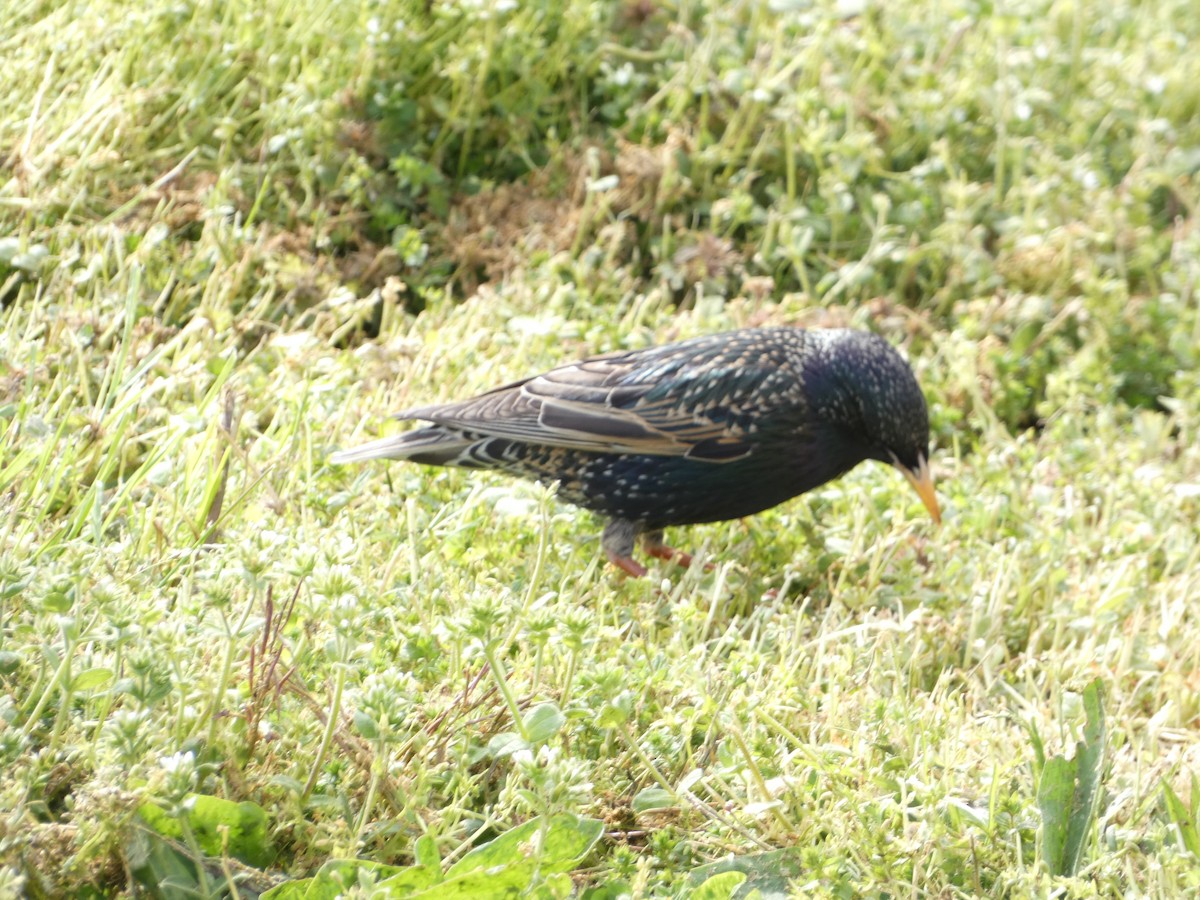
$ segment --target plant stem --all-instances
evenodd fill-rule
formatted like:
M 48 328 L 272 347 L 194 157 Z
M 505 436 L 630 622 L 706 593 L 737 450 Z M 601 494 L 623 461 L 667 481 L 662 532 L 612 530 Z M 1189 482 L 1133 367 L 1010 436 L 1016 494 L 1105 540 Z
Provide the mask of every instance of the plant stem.
M 346 665 L 340 660 L 337 665 L 337 671 L 333 696 L 331 702 L 324 733 L 301 797 L 302 802 L 308 799 L 313 790 L 324 760 L 330 746 L 340 713 L 340 708 L 346 677 Z
M 501 663 L 495 653 L 496 640 L 484 644 L 484 654 L 489 664 L 489 668 L 511 714 L 518 732 L 523 740 L 529 741 L 528 731 L 520 714 L 519 706 L 507 682 L 506 675 Z

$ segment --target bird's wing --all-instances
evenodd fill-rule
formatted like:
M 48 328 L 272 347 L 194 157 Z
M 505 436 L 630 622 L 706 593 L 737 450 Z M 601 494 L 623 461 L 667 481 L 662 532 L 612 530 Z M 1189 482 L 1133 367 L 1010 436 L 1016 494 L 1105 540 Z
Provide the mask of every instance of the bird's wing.
M 631 453 L 687 457 L 714 462 L 728 462 L 749 454 L 755 419 L 766 399 L 776 397 L 787 382 L 778 361 L 766 357 L 750 362 L 745 355 L 664 353 L 645 350 L 607 355 L 556 368 L 544 374 L 503 386 L 466 401 L 410 409 L 396 415 L 401 419 L 420 419 L 478 434 L 599 453 Z

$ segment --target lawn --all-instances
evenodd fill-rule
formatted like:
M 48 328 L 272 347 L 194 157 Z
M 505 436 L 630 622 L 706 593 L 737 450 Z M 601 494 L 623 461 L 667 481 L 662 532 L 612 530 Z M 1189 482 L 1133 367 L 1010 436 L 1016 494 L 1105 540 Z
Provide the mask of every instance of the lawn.
M 1190 0 L 987 0 L 692 2 L 688 0 L 346 0 L 10 0 L 0 44 L 0 518 L 0 897 L 666 897 L 1188 897 L 1200 891 L 1200 119 L 1200 21 Z M 556 501 L 552 486 L 406 464 L 331 465 L 331 452 L 397 430 L 390 411 L 469 395 L 580 356 L 758 324 L 867 327 L 902 348 L 928 396 L 943 524 L 936 528 L 902 476 L 875 463 L 761 515 L 667 534 L 711 566 L 653 563 L 646 579 L 628 579 L 603 561 L 598 518 Z

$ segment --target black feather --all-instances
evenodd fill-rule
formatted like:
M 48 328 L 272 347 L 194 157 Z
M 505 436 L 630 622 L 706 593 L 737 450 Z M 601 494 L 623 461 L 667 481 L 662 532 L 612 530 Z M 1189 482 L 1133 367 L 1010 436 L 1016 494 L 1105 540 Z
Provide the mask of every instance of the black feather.
M 837 477 L 868 458 L 889 462 L 928 482 L 929 429 L 925 401 L 910 367 L 887 342 L 863 331 L 770 328 L 743 330 L 582 360 L 460 402 L 415 408 L 398 414 L 399 419 L 423 419 L 432 425 L 333 455 L 333 463 L 378 458 L 408 459 L 422 463 L 496 469 L 545 482 L 558 482 L 561 497 L 614 519 L 605 536 L 605 550 L 630 572 L 642 569 L 628 557 L 634 535 L 658 533 L 663 527 L 740 517 L 761 511 Z M 937 503 L 921 494 L 936 516 Z

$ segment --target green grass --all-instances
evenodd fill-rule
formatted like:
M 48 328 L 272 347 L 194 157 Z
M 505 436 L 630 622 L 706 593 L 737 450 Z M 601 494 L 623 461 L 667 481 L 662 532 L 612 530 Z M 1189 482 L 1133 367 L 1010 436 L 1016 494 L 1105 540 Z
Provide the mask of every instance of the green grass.
M 506 845 L 483 843 L 526 823 L 602 819 L 605 834 L 586 854 L 508 871 L 551 896 L 685 896 L 731 854 L 752 883 L 816 897 L 1184 897 L 1200 889 L 1195 820 L 1200 752 L 1200 227 L 1200 27 L 1189 2 L 648 3 L 188 2 L 132 6 L 108 0 L 15 0 L 0 46 L 0 562 L 0 896 L 254 895 L 336 859 L 363 858 L 357 897 L 386 872 L 462 872 Z M 595 518 L 557 503 L 550 490 L 489 475 L 399 466 L 330 467 L 329 452 L 389 430 L 388 411 L 475 392 L 577 356 L 750 324 L 870 326 L 907 351 L 930 400 L 944 526 L 936 530 L 901 477 L 875 465 L 751 520 L 683 529 L 670 538 L 715 564 L 627 581 L 602 562 Z M 1073 876 L 1041 844 L 1052 784 L 1086 735 L 1102 766 L 1096 803 L 1071 821 Z M 1103 727 L 1089 725 L 1083 689 L 1101 680 Z

